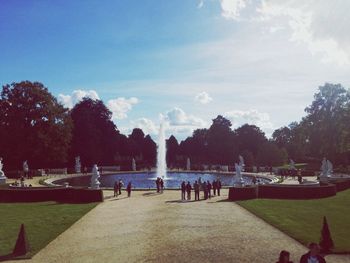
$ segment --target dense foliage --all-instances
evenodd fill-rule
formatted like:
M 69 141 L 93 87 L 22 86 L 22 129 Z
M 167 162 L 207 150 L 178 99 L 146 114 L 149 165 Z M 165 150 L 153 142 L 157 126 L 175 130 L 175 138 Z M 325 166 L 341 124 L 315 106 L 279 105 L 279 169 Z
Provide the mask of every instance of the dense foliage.
M 24 160 L 28 160 L 31 168 L 73 167 L 74 157 L 80 155 L 84 166 L 90 166 L 95 163 L 102 165 L 121 165 L 123 169 L 130 169 L 132 157 L 136 159 L 138 168 L 150 168 L 156 164 L 156 144 L 149 135 L 145 135 L 141 129 L 135 128 L 129 136 L 121 134 L 112 119 L 112 114 L 101 100 L 85 98 L 74 106 L 71 110 L 64 108 L 42 83 L 25 81 L 3 86 L 0 99 L 0 155 L 5 159 L 6 169 L 20 169 Z M 258 126 L 246 124 L 233 130 L 231 121 L 220 115 L 216 117 L 209 128 L 195 130 L 192 135 L 180 142 L 172 135 L 167 141 L 167 162 L 169 167 L 185 168 L 187 157 L 191 159 L 192 168 L 200 168 L 200 164 L 215 165 L 232 165 L 237 161 L 239 154 L 243 156 L 247 166 L 260 165 L 276 166 L 284 164 L 291 158 L 298 162 L 319 162 L 325 156 L 336 164 L 349 165 L 350 161 L 350 92 L 339 84 L 335 85 L 326 83 L 314 96 L 314 101 L 305 109 L 306 115 L 300 122 L 293 122 L 288 126 L 276 130 L 269 140 Z

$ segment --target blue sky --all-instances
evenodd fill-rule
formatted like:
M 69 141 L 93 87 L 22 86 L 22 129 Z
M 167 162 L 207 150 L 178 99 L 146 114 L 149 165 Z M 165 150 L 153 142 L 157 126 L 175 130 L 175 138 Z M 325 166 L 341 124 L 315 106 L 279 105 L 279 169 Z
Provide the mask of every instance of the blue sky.
M 230 0 L 132 1 L 17 1 L 0 1 L 0 76 L 1 84 L 24 80 L 40 81 L 67 106 L 72 106 L 84 96 L 103 99 L 111 110 L 118 128 L 127 134 L 134 127 L 141 127 L 147 132 L 155 136 L 161 117 L 169 122 L 168 134 L 172 133 L 181 139 L 191 134 L 194 129 L 209 126 L 212 118 L 222 113 L 231 120 L 236 127 L 246 122 L 258 125 L 269 135 L 274 129 L 300 119 L 304 114 L 303 110 L 311 101 L 317 87 L 327 82 L 341 83 L 348 88 L 350 84 L 350 41 L 348 32 L 350 21 L 346 13 L 350 6 L 347 0 L 325 1 Z

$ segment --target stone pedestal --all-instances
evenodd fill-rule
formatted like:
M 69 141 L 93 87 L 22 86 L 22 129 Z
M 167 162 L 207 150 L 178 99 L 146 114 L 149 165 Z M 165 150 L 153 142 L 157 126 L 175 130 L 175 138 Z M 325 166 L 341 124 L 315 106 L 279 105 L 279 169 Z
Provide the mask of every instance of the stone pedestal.
M 3 176 L 0 175 L 0 185 L 6 184 L 7 177 Z

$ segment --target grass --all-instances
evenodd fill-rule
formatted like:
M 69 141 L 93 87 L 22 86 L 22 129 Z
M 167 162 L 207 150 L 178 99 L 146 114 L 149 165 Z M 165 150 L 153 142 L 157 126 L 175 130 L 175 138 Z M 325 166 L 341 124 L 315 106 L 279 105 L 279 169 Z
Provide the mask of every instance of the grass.
M 350 253 L 350 190 L 340 192 L 333 197 L 323 199 L 311 200 L 282 200 L 260 199 L 237 202 L 243 207 L 300 242 L 305 245 L 311 242 L 319 242 L 322 228 L 323 216 L 327 217 L 328 222 L 335 247 L 332 252 L 337 253 Z
M 83 204 L 63 204 L 52 202 L 43 202 L 39 203 L 4 203 L 0 204 L 0 257 L 11 253 L 14 247 L 21 224 L 24 223 L 27 236 L 29 241 L 30 251 L 25 257 L 31 257 L 47 245 L 51 241 L 68 228 L 85 214 L 97 205 L 97 203 Z

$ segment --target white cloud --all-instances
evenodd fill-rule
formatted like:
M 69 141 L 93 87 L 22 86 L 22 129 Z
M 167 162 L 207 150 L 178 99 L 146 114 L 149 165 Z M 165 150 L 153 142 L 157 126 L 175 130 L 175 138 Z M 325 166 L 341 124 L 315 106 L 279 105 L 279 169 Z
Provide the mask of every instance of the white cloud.
M 131 121 L 131 126 L 134 128 L 138 128 L 142 129 L 145 134 L 149 134 L 154 135 L 158 134 L 158 128 L 152 120 L 144 117 L 136 120 Z
M 112 99 L 107 102 L 107 106 L 111 111 L 113 114 L 113 119 L 123 119 L 127 118 L 127 112 L 131 110 L 133 106 L 134 105 L 138 103 L 139 101 L 138 99 L 134 97 L 130 97 L 129 99 L 122 97 L 116 99 Z
M 201 127 L 205 126 L 206 122 L 201 119 L 192 115 L 188 115 L 185 111 L 180 108 L 176 107 L 174 107 L 174 108 L 167 112 L 165 116 L 165 118 L 169 123 L 170 125 L 175 126 L 180 126 L 185 127 L 183 126 L 190 127 Z
M 237 127 L 247 123 L 250 124 L 255 125 L 264 130 L 268 132 L 271 132 L 274 128 L 274 127 L 270 119 L 270 117 L 268 113 L 259 112 L 259 111 L 255 109 L 250 109 L 252 110 L 241 111 L 243 110 L 235 110 L 229 111 L 224 114 L 228 119 L 230 119 L 233 124 L 233 125 L 236 129 Z
M 78 89 L 80 90 L 74 90 L 71 95 L 59 94 L 58 97 L 58 101 L 68 108 L 73 108 L 75 104 L 79 102 L 85 97 L 87 97 L 96 100 L 100 98 L 95 90 L 82 90 Z
M 201 104 L 207 104 L 213 100 L 207 92 L 201 92 L 197 94 L 194 99 L 195 101 Z
M 220 0 L 221 7 L 222 11 L 222 16 L 226 18 L 227 19 L 232 19 L 237 20 L 240 16 L 240 11 L 246 7 L 246 0 Z

